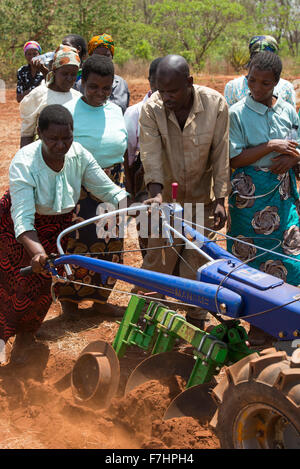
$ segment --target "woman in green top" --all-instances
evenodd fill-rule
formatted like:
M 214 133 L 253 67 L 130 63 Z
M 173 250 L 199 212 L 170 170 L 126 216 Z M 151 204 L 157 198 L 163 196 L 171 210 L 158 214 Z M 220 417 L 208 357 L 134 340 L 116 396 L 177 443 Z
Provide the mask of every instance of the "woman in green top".
M 127 197 L 127 193 L 113 183 L 100 167 L 90 153 L 78 143 L 73 141 L 73 120 L 69 111 L 60 105 L 50 105 L 40 113 L 38 132 L 40 139 L 19 150 L 12 161 L 9 172 L 10 188 L 0 201 L 0 340 L 5 342 L 16 333 L 16 338 L 11 359 L 17 361 L 25 359 L 24 349 L 34 343 L 34 336 L 41 324 L 51 304 L 52 299 L 50 293 L 51 277 L 44 268 L 48 255 L 56 251 L 56 241 L 58 234 L 72 223 L 74 209 L 78 201 L 82 185 L 95 196 L 116 206 Z M 32 266 L 34 274 L 27 277 L 20 277 L 20 268 L 28 265 Z
M 279 79 L 282 67 L 280 57 L 270 52 L 259 52 L 251 62 L 248 78 L 248 83 L 251 94 L 230 108 L 230 149 L 231 167 L 233 168 L 232 181 L 233 192 L 229 199 L 229 212 L 230 218 L 228 234 L 235 238 L 242 238 L 254 246 L 243 245 L 237 239 L 228 241 L 228 248 L 239 258 L 254 267 L 281 278 L 288 283 L 296 285 L 300 284 L 300 246 L 299 199 L 294 170 L 299 166 L 300 154 L 297 148 L 300 142 L 299 118 L 292 105 L 273 95 L 274 88 Z M 280 246 L 275 249 L 273 253 L 263 253 L 255 245 L 272 250 L 279 242 Z M 287 257 L 276 255 L 277 251 Z
M 123 167 L 124 155 L 127 148 L 127 132 L 123 115 L 120 107 L 108 100 L 111 92 L 114 76 L 114 67 L 112 61 L 106 56 L 93 55 L 84 62 L 82 72 L 83 96 L 66 104 L 67 109 L 71 112 L 74 122 L 74 140 L 79 143 L 90 152 L 112 181 L 120 187 L 124 186 L 124 171 Z M 99 274 L 90 272 L 86 269 L 80 268 L 74 268 L 74 277 L 85 285 L 69 285 L 61 286 L 59 296 L 64 313 L 74 318 L 79 314 L 78 306 L 81 301 L 94 301 L 93 311 L 114 314 L 114 309 L 106 302 L 116 280 L 109 277 L 105 278 Z M 115 223 L 110 230 L 98 225 L 90 225 L 79 230 L 75 238 L 70 238 L 68 245 L 68 253 L 91 252 L 96 257 L 98 252 L 103 253 L 101 258 L 116 262 L 122 262 L 123 236 L 119 234 L 119 222 Z M 89 191 L 83 190 L 75 212 L 79 220 L 90 218 L 104 210 L 103 199 L 94 197 Z M 92 288 L 93 284 L 104 289 Z
M 300 282 L 300 228 L 299 217 L 300 207 L 295 175 L 300 159 L 298 147 L 300 142 L 299 125 L 299 118 L 293 106 L 274 94 L 274 88 L 279 80 L 282 67 L 280 57 L 270 52 L 259 52 L 251 61 L 249 70 L 248 83 L 251 94 L 230 108 L 230 155 L 233 172 L 231 180 L 233 190 L 229 200 L 228 234 L 235 239 L 229 239 L 227 243 L 228 250 L 242 261 L 257 269 L 280 278 L 286 282 L 298 286 Z M 262 345 L 265 340 L 264 335 L 251 326 L 249 338 L 252 345 Z M 266 249 L 273 252 L 263 252 L 259 247 Z M 249 244 L 243 244 L 238 240 L 245 241 Z

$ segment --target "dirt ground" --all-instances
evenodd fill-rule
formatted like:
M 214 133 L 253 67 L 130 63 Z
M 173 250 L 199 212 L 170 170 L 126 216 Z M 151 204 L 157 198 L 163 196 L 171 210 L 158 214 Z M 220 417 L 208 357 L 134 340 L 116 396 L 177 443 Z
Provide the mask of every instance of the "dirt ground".
M 74 321 L 62 319 L 60 303 L 53 303 L 38 334 L 39 345 L 37 354 L 33 355 L 27 366 L 15 366 L 8 364 L 0 366 L 0 449 L 49 449 L 98 448 L 102 449 L 179 448 L 218 448 L 219 444 L 217 438 L 208 427 L 191 418 L 173 419 L 163 422 L 162 416 L 172 396 L 170 383 L 151 381 L 124 397 L 119 393 L 108 410 L 93 409 L 85 405 L 78 405 L 74 399 L 70 385 L 70 373 L 81 351 L 92 341 L 104 340 L 111 344 L 118 328 L 115 318 L 102 314 L 92 317 L 85 316 L 83 310 L 81 319 Z M 18 105 L 15 99 L 15 90 L 9 88 L 6 92 L 6 103 L 0 105 L 0 194 L 4 192 L 8 184 L 8 168 L 11 160 L 19 146 L 20 124 Z M 140 361 L 145 358 L 145 353 L 132 348 L 121 361 L 121 385 L 123 386 L 131 372 Z M 147 80 L 128 80 L 132 104 L 142 99 L 148 89 Z M 203 77 L 195 81 L 223 92 L 224 85 L 231 77 Z M 109 301 L 117 312 L 124 312 L 128 302 L 129 295 L 112 292 Z M 141 256 L 139 252 L 125 254 L 124 262 L 130 265 L 141 266 Z M 136 249 L 137 245 L 135 236 L 126 240 L 125 249 Z M 118 280 L 114 290 L 130 291 L 131 286 Z M 81 306 L 88 313 L 91 305 L 87 303 Z M 14 340 L 9 339 L 8 350 Z

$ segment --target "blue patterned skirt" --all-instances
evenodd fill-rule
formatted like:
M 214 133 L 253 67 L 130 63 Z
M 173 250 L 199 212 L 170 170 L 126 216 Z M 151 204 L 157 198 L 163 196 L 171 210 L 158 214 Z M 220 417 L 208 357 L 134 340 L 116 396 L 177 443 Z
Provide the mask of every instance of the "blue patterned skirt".
M 294 171 L 290 170 L 286 173 L 279 175 L 274 174 L 267 168 L 257 168 L 251 165 L 234 170 L 231 180 L 233 191 L 229 198 L 228 236 L 239 238 L 254 246 L 249 246 L 241 243 L 237 240 L 227 240 L 227 249 L 242 261 L 247 261 L 263 253 L 258 246 L 271 250 L 275 249 L 273 253 L 264 253 L 246 264 L 280 278 L 289 284 L 300 285 L 300 224 L 299 220 L 300 206 L 299 198 Z M 276 252 L 290 257 L 277 256 Z

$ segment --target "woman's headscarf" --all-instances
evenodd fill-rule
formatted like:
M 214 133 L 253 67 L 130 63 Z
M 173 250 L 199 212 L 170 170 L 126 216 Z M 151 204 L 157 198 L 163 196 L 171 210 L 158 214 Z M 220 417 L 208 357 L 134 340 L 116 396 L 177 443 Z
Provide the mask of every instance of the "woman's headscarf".
M 252 57 L 255 53 L 263 51 L 270 51 L 274 53 L 278 53 L 278 44 L 275 38 L 271 36 L 265 35 L 261 35 L 263 36 L 256 36 L 252 37 L 250 41 L 249 46 L 250 57 Z
M 95 36 L 89 41 L 88 46 L 88 55 L 92 55 L 95 49 L 100 46 L 104 47 L 110 50 L 113 57 L 114 53 L 114 42 L 112 37 L 108 34 L 104 33 L 104 34 L 96 36 Z
M 39 54 L 43 53 L 41 47 L 38 42 L 32 40 L 25 43 L 23 49 L 25 54 L 27 50 L 32 49 L 38 50 Z
M 54 71 L 61 67 L 65 65 L 76 65 L 79 69 L 80 63 L 80 59 L 77 51 L 75 48 L 61 44 L 56 50 L 53 60 L 52 67 L 52 71 L 49 72 L 46 77 L 46 82 L 47 86 L 54 82 Z

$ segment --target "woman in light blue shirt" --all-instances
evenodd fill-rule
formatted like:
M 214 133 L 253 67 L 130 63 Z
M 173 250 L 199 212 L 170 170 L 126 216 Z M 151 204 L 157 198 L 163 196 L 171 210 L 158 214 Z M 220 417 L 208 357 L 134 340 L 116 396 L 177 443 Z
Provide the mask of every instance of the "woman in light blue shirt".
M 224 96 L 229 107 L 241 100 L 249 95 L 248 75 L 238 77 L 228 82 L 225 87 L 224 92 Z M 251 60 L 258 52 L 265 51 L 270 51 L 273 53 L 278 54 L 279 47 L 275 37 L 263 35 L 261 36 L 253 36 L 250 41 L 249 46 L 250 61 L 247 65 L 247 68 L 249 68 Z M 273 94 L 279 97 L 279 96 L 285 101 L 291 104 L 296 108 L 296 97 L 293 84 L 288 81 L 283 79 L 282 80 L 281 76 L 274 88 Z
M 43 321 L 52 301 L 50 290 L 51 278 L 48 272 L 43 269 L 49 255 L 56 251 L 56 241 L 58 234 L 72 223 L 74 209 L 78 201 L 82 185 L 95 196 L 116 206 L 127 197 L 127 193 L 110 180 L 89 152 L 78 143 L 73 141 L 73 120 L 71 115 L 62 105 L 52 105 L 45 108 L 40 114 L 38 132 L 40 139 L 20 149 L 11 162 L 9 173 L 10 188 L 0 201 L 0 340 L 6 342 L 8 338 L 16 334 L 11 360 L 20 361 L 26 358 L 25 347 L 34 344 L 34 335 Z M 20 268 L 28 265 L 32 266 L 35 275 L 20 277 Z
M 228 234 L 235 238 L 242 238 L 252 245 L 248 246 L 237 241 L 228 240 L 228 249 L 243 261 L 256 268 L 278 277 L 291 284 L 296 285 L 300 284 L 300 249 L 299 198 L 295 175 L 300 159 L 300 154 L 297 148 L 300 142 L 299 118 L 293 106 L 274 95 L 273 91 L 280 77 L 282 64 L 279 57 L 271 52 L 260 52 L 252 60 L 249 72 L 248 83 L 251 94 L 230 108 L 230 150 L 231 166 L 234 171 L 232 175 L 232 185 L 233 191 L 229 199 L 229 219 Z M 263 253 L 258 246 L 274 251 L 274 253 Z M 279 257 L 276 252 L 284 255 Z
M 300 225 L 299 220 L 300 206 L 295 175 L 298 171 L 300 156 L 298 148 L 300 140 L 299 127 L 299 119 L 293 106 L 274 95 L 274 88 L 279 80 L 282 67 L 281 61 L 276 54 L 264 51 L 255 55 L 250 64 L 248 83 L 251 94 L 230 108 L 230 154 L 232 171 L 232 192 L 229 199 L 228 234 L 234 239 L 228 239 L 227 244 L 228 249 L 243 262 L 294 285 L 300 285 Z M 272 343 L 273 339 L 251 323 L 248 341 L 255 347 Z M 260 247 L 273 252 L 261 251 Z M 243 244 L 240 240 L 248 244 Z
M 94 157 L 107 174 L 118 186 L 123 187 L 124 172 L 123 165 L 125 152 L 127 148 L 127 132 L 123 115 L 120 107 L 108 100 L 111 93 L 114 75 L 114 66 L 110 58 L 94 54 L 83 63 L 82 76 L 83 96 L 75 101 L 65 104 L 73 116 L 74 124 L 74 140 L 84 146 Z M 94 308 L 91 312 L 105 312 L 110 313 L 114 312 L 106 302 L 115 282 L 111 277 L 107 279 L 96 273 L 92 275 L 88 270 L 74 268 L 74 277 L 79 280 L 84 277 L 86 284 L 101 286 L 105 289 L 87 287 L 75 288 L 60 286 L 60 299 L 64 313 L 73 318 L 78 317 L 78 304 L 82 301 L 94 301 Z M 91 225 L 79 231 L 77 239 L 70 239 L 68 246 L 68 253 L 83 252 L 102 253 L 103 259 L 122 263 L 123 237 L 119 236 L 119 223 L 110 230 L 100 228 L 96 225 Z M 101 213 L 104 209 L 101 198 L 95 198 L 89 191 L 83 190 L 75 212 L 81 220 L 89 218 Z

